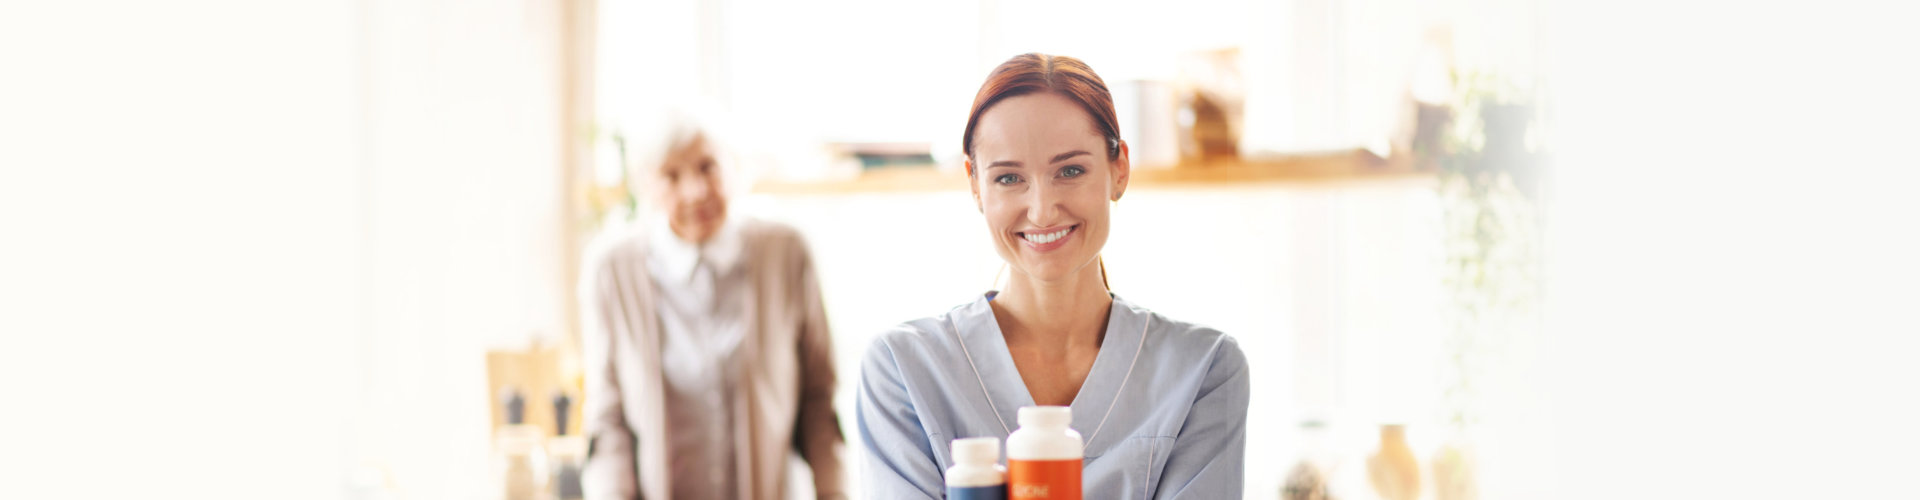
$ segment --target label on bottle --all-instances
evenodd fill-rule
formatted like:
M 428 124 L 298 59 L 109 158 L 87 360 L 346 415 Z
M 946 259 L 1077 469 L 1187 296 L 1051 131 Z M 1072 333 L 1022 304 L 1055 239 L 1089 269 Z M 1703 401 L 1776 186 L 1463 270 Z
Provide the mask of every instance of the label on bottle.
M 998 485 L 971 487 L 948 487 L 946 499 L 951 500 L 1007 500 L 1007 485 Z
M 1009 498 L 1015 500 L 1081 500 L 1081 477 L 1083 468 L 1081 459 L 1069 460 L 1009 460 L 1007 468 Z

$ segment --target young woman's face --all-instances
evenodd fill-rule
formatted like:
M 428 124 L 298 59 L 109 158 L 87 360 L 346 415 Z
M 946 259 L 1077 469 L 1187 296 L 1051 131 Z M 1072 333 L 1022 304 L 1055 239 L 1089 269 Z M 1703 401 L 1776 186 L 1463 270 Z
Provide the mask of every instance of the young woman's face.
M 1093 263 L 1109 236 L 1109 201 L 1117 201 L 1125 189 L 1129 167 L 1124 143 L 1118 156 L 1109 158 L 1106 140 L 1095 128 L 1087 112 L 1074 101 L 1053 93 L 1042 92 L 1007 98 L 988 108 L 977 121 L 969 165 L 973 195 L 987 222 L 999 254 L 1016 271 L 1046 282 L 1070 279 Z
M 727 206 L 718 164 L 705 139 L 696 137 L 693 141 L 672 150 L 654 173 L 650 191 L 659 209 L 666 213 L 670 229 L 683 240 L 697 244 L 705 241 L 715 233 L 724 220 Z

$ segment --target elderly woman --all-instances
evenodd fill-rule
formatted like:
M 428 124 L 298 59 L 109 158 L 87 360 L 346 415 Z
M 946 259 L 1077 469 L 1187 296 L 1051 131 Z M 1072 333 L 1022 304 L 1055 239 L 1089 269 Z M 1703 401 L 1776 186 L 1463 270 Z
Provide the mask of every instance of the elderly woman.
M 598 241 L 583 264 L 582 291 L 586 383 L 585 430 L 591 443 L 582 482 L 588 499 L 784 499 L 789 449 L 797 451 L 811 467 L 814 490 L 819 498 L 843 498 L 841 463 L 843 439 L 832 403 L 836 382 L 827 323 L 809 253 L 794 228 L 730 215 L 714 136 L 696 120 L 676 114 L 663 132 L 644 138 L 654 143 L 634 166 L 648 205 L 656 209 L 635 232 Z

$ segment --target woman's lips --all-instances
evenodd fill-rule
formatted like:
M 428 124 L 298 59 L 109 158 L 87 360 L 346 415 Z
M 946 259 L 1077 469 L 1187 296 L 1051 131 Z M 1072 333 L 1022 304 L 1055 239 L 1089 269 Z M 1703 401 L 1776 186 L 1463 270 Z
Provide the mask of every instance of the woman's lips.
M 1077 233 L 1078 225 L 1048 228 L 1040 228 L 1015 233 L 1033 250 L 1039 252 L 1047 252 L 1061 247 Z

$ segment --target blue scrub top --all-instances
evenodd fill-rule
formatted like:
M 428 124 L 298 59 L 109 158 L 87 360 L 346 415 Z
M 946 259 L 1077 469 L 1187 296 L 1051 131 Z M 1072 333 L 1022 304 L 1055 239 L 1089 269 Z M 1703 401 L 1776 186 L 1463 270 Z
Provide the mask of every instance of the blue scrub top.
M 1102 346 L 1085 381 L 1072 403 L 1073 427 L 1085 440 L 1083 495 L 1089 499 L 1241 499 L 1244 483 L 1245 424 L 1250 390 L 1246 358 L 1232 338 L 1216 330 L 1166 318 L 1115 296 Z M 863 360 L 857 399 L 857 426 L 864 450 L 864 497 L 894 499 L 943 498 L 945 470 L 953 465 L 949 442 L 956 438 L 994 436 L 1004 441 L 1017 426 L 1017 409 L 1034 404 L 1017 370 L 989 304 L 991 293 L 941 315 L 911 321 L 882 334 L 869 348 Z

